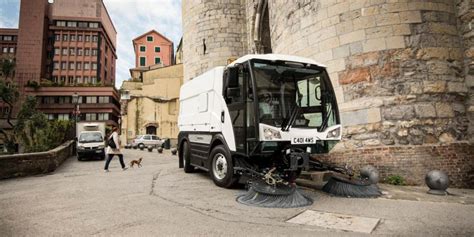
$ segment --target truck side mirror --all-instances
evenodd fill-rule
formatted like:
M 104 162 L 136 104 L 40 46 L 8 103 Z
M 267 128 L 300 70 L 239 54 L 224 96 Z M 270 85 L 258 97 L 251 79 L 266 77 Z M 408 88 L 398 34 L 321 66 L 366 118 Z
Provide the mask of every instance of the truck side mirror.
M 228 68 L 227 79 L 227 85 L 229 88 L 233 87 L 231 88 L 239 87 L 238 75 L 238 71 L 239 71 L 238 67 L 231 67 L 233 68 Z

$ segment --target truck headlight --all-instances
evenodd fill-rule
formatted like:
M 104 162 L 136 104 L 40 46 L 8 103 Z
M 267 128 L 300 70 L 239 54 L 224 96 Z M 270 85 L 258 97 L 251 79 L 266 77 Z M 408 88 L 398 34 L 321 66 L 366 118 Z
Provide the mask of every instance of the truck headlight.
M 104 149 L 105 147 L 105 145 L 100 145 L 99 144 L 98 149 Z
M 281 135 L 279 131 L 274 129 L 269 128 L 265 128 L 263 129 L 264 137 L 267 140 L 277 139 L 281 139 Z
M 327 137 L 325 138 L 339 138 L 341 130 L 341 129 L 342 128 L 338 127 L 334 129 L 329 131 L 327 134 Z
M 85 147 L 81 145 L 77 146 L 77 148 L 83 150 L 81 149 L 85 149 Z

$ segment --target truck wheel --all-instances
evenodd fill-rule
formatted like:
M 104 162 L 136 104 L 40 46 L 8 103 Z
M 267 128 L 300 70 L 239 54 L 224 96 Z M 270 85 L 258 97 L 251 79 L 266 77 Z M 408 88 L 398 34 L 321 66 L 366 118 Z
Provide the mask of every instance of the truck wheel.
M 211 152 L 210 156 L 212 160 L 210 174 L 215 184 L 220 187 L 229 188 L 236 183 L 237 179 L 236 175 L 234 174 L 232 158 L 230 153 L 223 145 L 219 145 L 214 148 Z
M 144 149 L 144 145 L 145 144 L 142 143 L 138 144 L 138 148 L 142 149 L 143 147 Z
M 188 142 L 185 141 L 183 144 L 183 158 L 182 156 L 183 162 L 184 172 L 186 173 L 190 173 L 194 171 L 194 167 L 190 164 L 190 151 Z

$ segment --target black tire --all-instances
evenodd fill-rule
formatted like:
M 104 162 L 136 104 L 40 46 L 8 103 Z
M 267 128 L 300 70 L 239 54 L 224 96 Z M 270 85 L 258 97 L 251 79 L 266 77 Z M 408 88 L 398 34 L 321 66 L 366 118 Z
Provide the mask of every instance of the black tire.
M 80 161 L 84 160 L 79 156 L 77 156 L 77 160 Z
M 186 142 L 183 142 L 183 147 L 182 145 L 183 153 L 183 158 L 182 156 L 184 171 L 186 173 L 191 173 L 194 171 L 194 167 L 190 164 L 190 150 L 188 142 L 184 141 Z
M 141 148 L 139 149 L 145 148 L 145 145 L 143 143 L 139 143 L 141 144 L 138 144 L 138 148 Z
M 215 184 L 220 187 L 229 188 L 233 186 L 237 182 L 238 178 L 236 174 L 234 174 L 233 161 L 230 152 L 222 144 L 213 148 L 210 155 L 211 161 L 211 165 L 209 173 Z M 224 159 L 227 169 L 223 174 L 223 170 L 218 170 L 218 166 L 223 165 Z M 223 176 L 219 177 L 219 172 Z M 215 163 L 221 163 L 220 165 Z

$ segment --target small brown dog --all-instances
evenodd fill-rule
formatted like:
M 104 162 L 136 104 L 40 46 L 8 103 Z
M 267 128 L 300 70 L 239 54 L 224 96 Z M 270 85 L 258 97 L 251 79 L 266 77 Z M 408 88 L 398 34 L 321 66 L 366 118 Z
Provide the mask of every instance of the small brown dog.
M 137 159 L 139 160 L 132 160 L 130 163 L 130 167 L 134 168 L 133 167 L 135 164 L 139 167 L 143 166 L 141 165 L 142 159 L 142 158 Z

